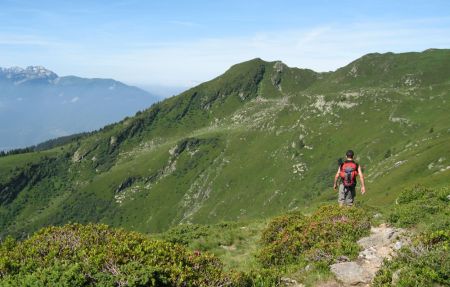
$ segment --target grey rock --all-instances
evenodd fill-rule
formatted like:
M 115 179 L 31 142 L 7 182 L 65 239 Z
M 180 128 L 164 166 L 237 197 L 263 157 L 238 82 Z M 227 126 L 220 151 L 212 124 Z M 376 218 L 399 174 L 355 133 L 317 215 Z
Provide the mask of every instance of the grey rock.
M 389 244 L 392 240 L 398 233 L 394 228 L 391 228 L 387 227 L 382 229 L 380 228 L 372 228 L 372 233 L 370 236 L 362 238 L 358 242 L 359 245 L 366 249 L 375 246 L 380 246 Z
M 325 282 L 321 282 L 316 285 L 316 287 L 342 287 L 343 285 L 338 282 L 334 280 L 332 280 Z
M 394 249 L 396 250 L 400 250 L 403 246 L 403 243 L 401 241 L 397 241 L 394 245 Z
M 369 260 L 373 260 L 378 258 L 378 255 L 376 249 L 372 248 L 374 247 L 370 247 L 360 252 L 358 257 L 362 259 Z
M 287 277 L 283 277 L 279 280 L 281 280 L 281 282 L 284 286 L 299 287 L 304 287 L 304 285 L 300 283 L 299 283 L 295 280 Z
M 331 265 L 331 270 L 334 274 L 338 280 L 345 284 L 356 285 L 362 283 L 369 283 L 371 279 L 370 275 L 358 264 L 355 262 L 342 262 L 344 263 L 339 263 Z
M 382 216 L 382 214 L 378 213 L 377 213 L 372 217 L 376 219 L 383 217 Z

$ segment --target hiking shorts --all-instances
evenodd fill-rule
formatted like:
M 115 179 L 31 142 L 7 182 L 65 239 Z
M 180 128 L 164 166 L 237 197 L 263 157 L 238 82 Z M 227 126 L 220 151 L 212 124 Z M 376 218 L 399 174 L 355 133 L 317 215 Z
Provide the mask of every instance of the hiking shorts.
M 338 200 L 339 204 L 345 205 L 349 205 L 349 206 L 353 205 L 354 200 L 356 192 L 355 191 L 355 186 L 352 186 L 346 187 L 342 184 L 340 184 L 339 187 L 339 193 Z

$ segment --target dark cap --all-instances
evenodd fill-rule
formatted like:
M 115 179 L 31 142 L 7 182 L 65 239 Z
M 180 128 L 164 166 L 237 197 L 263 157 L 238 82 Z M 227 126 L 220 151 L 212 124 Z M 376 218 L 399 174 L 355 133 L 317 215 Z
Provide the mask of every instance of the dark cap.
M 354 157 L 354 153 L 353 150 L 349 150 L 346 152 L 346 156 L 349 158 L 353 158 Z

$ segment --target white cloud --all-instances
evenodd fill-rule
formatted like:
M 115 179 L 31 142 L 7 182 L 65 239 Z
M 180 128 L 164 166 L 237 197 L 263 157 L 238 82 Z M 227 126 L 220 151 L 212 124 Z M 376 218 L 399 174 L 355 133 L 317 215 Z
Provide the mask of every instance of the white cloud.
M 73 103 L 77 103 L 75 102 L 79 101 L 80 98 L 79 97 L 75 97 L 73 98 L 72 98 L 70 102 Z
M 422 19 L 392 23 L 371 21 L 348 24 L 330 24 L 309 28 L 266 31 L 247 36 L 197 39 L 189 41 L 158 42 L 150 41 L 135 42 L 123 45 L 86 47 L 81 43 L 55 43 L 47 48 L 28 56 L 25 61 L 35 61 L 46 66 L 61 75 L 73 74 L 85 77 L 113 78 L 121 81 L 143 85 L 192 86 L 218 76 L 232 65 L 247 60 L 258 57 L 268 61 L 281 60 L 291 67 L 309 68 L 318 71 L 330 71 L 345 65 L 367 53 L 376 52 L 391 52 L 421 51 L 428 48 L 450 48 L 450 18 Z M 50 42 L 43 39 L 23 38 L 14 39 L 10 37 L 6 42 L 16 43 L 44 44 Z M 0 62 L 6 63 L 12 59 L 25 59 L 18 54 L 10 53 L 2 53 L 0 40 Z M 187 23 L 173 21 L 177 25 L 191 25 Z M 11 64 L 22 64 L 16 62 Z
M 420 51 L 429 48 L 450 48 L 450 27 L 436 28 L 424 26 L 414 26 L 404 24 L 374 23 L 365 24 L 361 23 L 348 26 L 330 25 L 307 29 L 275 31 L 260 33 L 247 37 L 204 39 L 192 41 L 142 45 L 142 48 L 137 48 L 113 55 L 109 58 L 100 59 L 99 70 L 103 64 L 110 70 L 115 72 L 110 76 L 120 80 L 137 83 L 190 86 L 210 79 L 222 73 L 233 64 L 258 57 L 268 61 L 281 60 L 290 66 L 313 69 L 317 71 L 325 71 L 334 70 L 345 65 L 366 53 L 377 52 L 395 52 Z
M 46 46 L 57 45 L 58 43 L 51 41 L 48 40 L 44 38 L 38 37 L 31 35 L 20 35 L 4 34 L 0 34 L 0 46 L 2 45 L 6 46 L 7 45 L 11 45 L 32 46 Z

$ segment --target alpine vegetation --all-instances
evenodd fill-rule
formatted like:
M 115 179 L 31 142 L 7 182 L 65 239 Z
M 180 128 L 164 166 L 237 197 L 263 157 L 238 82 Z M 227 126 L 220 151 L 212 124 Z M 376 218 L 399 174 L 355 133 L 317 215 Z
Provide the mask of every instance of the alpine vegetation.
M 307 69 L 292 68 L 278 61 L 271 62 L 255 59 L 235 65 L 218 77 L 98 130 L 46 143 L 38 148 L 20 150 L 0 156 L 0 286 L 40 284 L 46 286 L 62 282 L 69 286 L 276 286 L 282 284 L 302 284 L 313 286 L 320 284 L 353 284 L 383 286 L 409 286 L 415 282 L 428 286 L 448 285 L 448 210 L 450 175 L 449 151 L 450 49 L 430 49 L 423 52 L 368 54 L 333 72 L 320 73 Z M 344 198 L 338 207 L 339 191 L 333 189 L 333 177 L 341 178 L 342 158 L 349 149 L 354 151 L 354 163 L 348 163 L 348 186 L 353 186 L 355 193 Z M 44 82 L 56 80 L 50 73 Z

